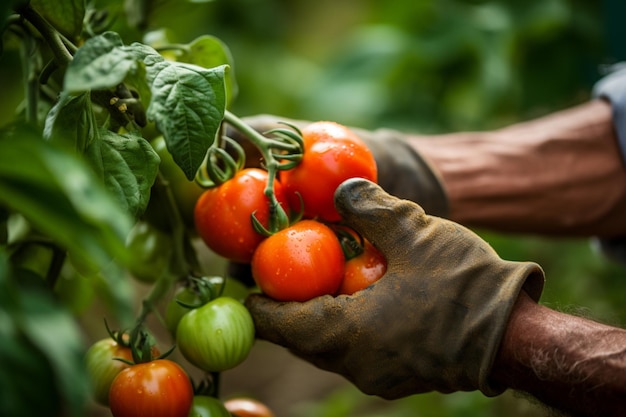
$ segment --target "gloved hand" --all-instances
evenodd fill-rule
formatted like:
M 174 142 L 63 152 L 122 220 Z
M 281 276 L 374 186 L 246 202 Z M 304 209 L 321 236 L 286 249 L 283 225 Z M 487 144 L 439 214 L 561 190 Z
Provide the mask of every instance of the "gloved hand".
M 323 369 L 343 375 L 365 393 L 391 399 L 434 390 L 445 393 L 478 389 L 488 396 L 500 394 L 504 387 L 493 386 L 489 379 L 490 371 L 514 303 L 523 289 L 537 302 L 542 291 L 544 278 L 541 268 L 533 263 L 503 261 L 488 244 L 471 231 L 451 221 L 428 215 L 417 204 L 391 196 L 376 185 L 364 179 L 350 179 L 341 184 L 335 195 L 335 203 L 345 222 L 363 235 L 384 253 L 388 262 L 387 273 L 373 285 L 350 296 L 322 296 L 306 302 L 276 302 L 262 295 L 252 295 L 245 301 L 255 321 L 257 336 L 288 348 L 295 354 Z
M 445 217 L 448 213 L 448 201 L 446 193 L 437 173 L 422 156 L 417 153 L 405 140 L 405 134 L 389 129 L 380 129 L 373 131 L 350 127 L 366 144 L 373 154 L 377 164 L 379 185 L 389 193 L 398 197 L 419 203 L 429 214 Z M 256 130 L 262 133 L 274 128 L 286 126 L 277 123 L 281 121 L 290 123 L 302 129 L 312 122 L 287 119 L 271 115 L 259 115 L 242 119 Z M 226 134 L 241 144 L 244 148 L 251 164 L 258 163 L 259 153 L 250 142 L 242 138 L 241 133 L 229 126 Z

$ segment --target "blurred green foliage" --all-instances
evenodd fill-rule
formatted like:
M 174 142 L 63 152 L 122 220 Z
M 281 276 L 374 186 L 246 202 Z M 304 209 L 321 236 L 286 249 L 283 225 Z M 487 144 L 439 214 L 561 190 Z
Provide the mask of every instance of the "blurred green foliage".
M 224 0 L 202 1 L 160 0 L 93 1 L 95 7 L 108 9 L 110 28 L 120 33 L 127 44 L 135 40 L 150 43 L 165 39 L 186 44 L 201 35 L 214 34 L 229 46 L 234 59 L 239 92 L 231 106 L 237 115 L 272 113 L 294 118 L 327 119 L 368 128 L 384 126 L 426 133 L 493 128 L 547 113 L 588 99 L 591 86 L 601 75 L 601 67 L 626 58 L 626 38 L 620 17 L 626 14 L 622 0 L 587 1 L 581 0 L 409 0 L 387 1 L 365 0 Z M 486 232 L 482 234 L 505 259 L 535 260 L 543 266 L 548 276 L 543 302 L 555 308 L 586 315 L 618 325 L 626 325 L 623 302 L 626 289 L 625 268 L 607 261 L 593 249 L 587 239 L 551 239 Z M 508 393 L 492 400 L 475 393 L 421 395 L 390 403 L 365 396 L 350 387 L 316 403 L 298 405 L 296 416 L 336 417 L 343 416 L 447 416 L 548 416 L 540 407 Z M 24 97 L 19 50 L 10 35 L 3 39 L 3 53 L 0 58 L 3 99 L 0 103 L 0 127 L 12 120 Z

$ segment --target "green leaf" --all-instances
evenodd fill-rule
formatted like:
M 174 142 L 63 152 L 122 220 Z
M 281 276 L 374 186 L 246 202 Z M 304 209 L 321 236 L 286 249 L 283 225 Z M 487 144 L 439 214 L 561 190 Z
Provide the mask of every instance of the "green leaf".
M 204 68 L 213 68 L 222 65 L 228 65 L 230 69 L 225 72 L 226 104 L 227 107 L 237 95 L 238 89 L 233 69 L 234 61 L 228 46 L 217 37 L 208 35 L 203 35 L 190 42 L 184 50 L 185 52 L 176 60 L 200 66 Z
M 204 159 L 207 150 L 213 143 L 222 121 L 225 109 L 225 94 L 224 75 L 228 67 L 224 65 L 219 67 L 208 69 L 184 63 L 161 61 L 146 65 L 147 74 L 152 93 L 152 100 L 147 111 L 148 117 L 155 122 L 158 129 L 163 133 L 169 151 L 188 179 L 192 180 Z
M 0 131 L 0 203 L 13 211 L 21 213 L 35 228 L 66 249 L 83 262 L 103 272 L 112 296 L 122 308 L 119 314 L 128 314 L 132 305 L 131 293 L 120 282 L 124 277 L 118 273 L 105 274 L 113 260 L 124 265 L 128 265 L 128 256 L 125 246 L 125 239 L 134 223 L 128 214 L 119 207 L 90 168 L 71 151 L 67 151 L 39 138 L 37 133 L 22 127 L 12 132 Z
M 87 386 L 88 381 L 83 362 L 84 350 L 81 339 L 81 333 L 73 319 L 59 304 L 40 278 L 29 271 L 11 268 L 5 252 L 0 251 L 0 323 L 0 337 L 3 342 L 0 347 L 0 408 L 4 414 L 16 417 L 39 415 L 57 415 L 80 416 L 84 414 L 89 394 Z M 37 388 L 32 387 L 35 380 Z
M 80 153 L 84 152 L 88 144 L 95 134 L 96 125 L 94 126 L 92 109 L 88 94 L 84 93 L 77 96 L 73 96 L 66 94 L 62 94 L 60 98 L 47 115 L 44 128 L 44 139 L 58 141 L 73 149 Z
M 138 62 L 133 49 L 123 48 L 123 42 L 117 33 L 107 32 L 101 35 L 89 39 L 77 51 L 73 59 L 68 66 L 64 80 L 64 91 L 72 94 L 87 91 L 114 87 L 123 81 L 129 72 L 137 71 Z
M 145 210 L 150 198 L 150 190 L 157 175 L 160 159 L 148 141 L 139 136 L 132 134 L 119 134 L 100 128 L 100 140 L 93 141 L 87 150 L 86 155 L 96 171 L 103 180 L 110 194 L 116 198 L 119 206 L 135 218 L 139 217 Z
M 73 39 L 79 35 L 82 30 L 86 7 L 85 0 L 31 0 L 30 5 L 58 30 L 66 36 Z

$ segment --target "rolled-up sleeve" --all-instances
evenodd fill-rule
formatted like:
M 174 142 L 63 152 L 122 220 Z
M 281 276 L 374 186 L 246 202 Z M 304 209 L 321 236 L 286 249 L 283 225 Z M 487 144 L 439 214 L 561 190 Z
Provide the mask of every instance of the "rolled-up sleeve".
M 611 103 L 613 120 L 623 159 L 626 165 L 626 62 L 615 65 L 611 67 L 609 73 L 596 83 L 592 91 L 592 97 L 605 99 Z M 595 246 L 605 255 L 612 260 L 626 264 L 626 236 L 607 239 L 594 239 Z

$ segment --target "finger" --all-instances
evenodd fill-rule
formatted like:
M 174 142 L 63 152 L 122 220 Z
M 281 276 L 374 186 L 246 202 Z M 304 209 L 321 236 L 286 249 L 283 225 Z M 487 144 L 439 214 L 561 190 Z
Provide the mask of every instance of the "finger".
M 257 337 L 285 347 L 301 355 L 315 355 L 335 348 L 341 337 L 337 338 L 336 331 L 328 323 L 336 323 L 341 317 L 343 310 L 332 296 L 322 296 L 306 302 L 277 302 L 264 295 L 252 294 L 246 299 L 245 304 L 254 320 Z
M 348 225 L 356 230 L 388 256 L 399 249 L 397 242 L 407 242 L 418 231 L 425 226 L 428 221 L 423 209 L 415 203 L 397 198 L 385 192 L 381 187 L 370 181 L 358 178 L 353 178 L 345 181 L 338 187 L 335 193 L 335 205 L 342 218 Z M 393 253 L 398 258 L 401 254 Z

